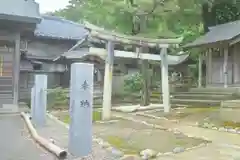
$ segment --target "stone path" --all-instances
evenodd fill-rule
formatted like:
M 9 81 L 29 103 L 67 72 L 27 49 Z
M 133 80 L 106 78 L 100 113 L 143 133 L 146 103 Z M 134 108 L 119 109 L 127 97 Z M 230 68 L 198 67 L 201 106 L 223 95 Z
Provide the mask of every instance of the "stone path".
M 38 133 L 43 137 L 49 139 L 53 139 L 55 144 L 65 149 L 69 148 L 68 147 L 68 129 L 64 126 L 49 118 L 47 118 L 47 123 L 45 127 L 41 128 L 37 128 Z M 116 160 L 120 158 L 114 155 L 109 151 L 106 150 L 102 148 L 97 144 L 93 142 L 93 153 L 89 156 L 87 160 Z M 69 156 L 68 156 L 67 160 L 72 160 L 77 158 L 71 155 Z
M 194 159 L 199 160 L 240 160 L 240 135 L 239 135 L 223 132 L 201 128 L 189 126 L 182 124 L 183 123 L 179 124 L 174 123 L 164 120 L 160 120 L 151 118 L 124 113 L 113 112 L 113 115 L 118 115 L 130 118 L 134 118 L 135 120 L 144 121 L 153 124 L 157 124 L 164 127 L 169 128 L 176 128 L 180 131 L 189 136 L 193 136 L 201 138 L 202 137 L 211 141 L 213 142 L 206 147 L 196 149 L 184 152 L 176 155 L 172 155 L 160 157 L 156 160 L 190 160 Z
M 23 120 L 18 114 L 13 114 L 15 115 L 0 115 L 0 128 L 1 126 L 0 133 L 0 159 L 3 160 L 56 160 L 56 157 L 51 154 L 42 148 L 38 145 L 32 140 L 24 121 Z
M 226 145 L 213 143 L 206 147 L 201 148 L 193 150 L 174 155 L 168 156 L 159 157 L 157 160 L 197 160 L 239 160 L 240 158 L 240 148 L 237 146 Z

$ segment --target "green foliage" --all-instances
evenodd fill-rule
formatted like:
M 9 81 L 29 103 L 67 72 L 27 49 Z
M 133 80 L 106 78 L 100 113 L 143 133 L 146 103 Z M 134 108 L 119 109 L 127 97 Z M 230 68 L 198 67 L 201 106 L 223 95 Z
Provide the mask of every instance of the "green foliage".
M 57 88 L 48 90 L 47 100 L 48 104 L 48 109 L 57 109 L 55 108 L 61 109 L 62 107 L 68 107 L 69 94 L 69 90 L 68 89 L 64 89 L 59 87 Z M 64 108 L 66 109 L 68 108 Z
M 218 24 L 222 24 L 230 21 L 234 21 L 238 19 L 239 17 L 239 11 L 237 7 L 230 2 L 228 1 L 229 2 L 225 2 L 219 3 L 214 5 L 212 9 L 212 13 L 215 17 L 216 18 L 215 23 Z
M 216 25 L 225 23 L 237 20 L 240 18 L 240 1 L 236 0 L 205 0 L 205 1 L 202 5 L 202 14 L 205 31 L 206 32 L 208 31 L 208 27 L 210 26 L 214 26 Z
M 64 9 L 58 11 L 52 14 L 64 17 L 67 19 L 79 22 L 86 20 L 94 24 L 105 28 L 109 30 L 113 30 L 121 33 L 141 36 L 155 38 L 178 37 L 184 37 L 183 45 L 194 40 L 202 34 L 207 31 L 209 26 L 223 23 L 239 19 L 240 0 L 163 0 L 91 0 L 84 1 L 80 0 L 70 0 L 69 5 Z M 195 59 L 199 53 L 198 49 L 192 52 L 191 58 Z M 144 29 L 140 29 L 142 19 L 144 22 Z
M 137 29 L 140 19 L 141 15 L 146 14 L 145 18 L 146 22 L 146 26 L 144 30 L 144 36 L 151 37 L 175 37 L 181 35 L 183 25 L 191 26 L 193 24 L 200 24 L 199 5 L 195 5 L 194 0 L 168 0 L 164 1 L 158 0 L 140 0 L 136 1 L 124 0 L 89 0 L 84 2 L 77 0 L 71 0 L 70 5 L 66 8 L 55 13 L 55 15 L 61 16 L 71 20 L 81 22 L 82 20 L 86 20 L 92 23 L 106 28 L 112 30 L 127 34 L 133 34 L 133 29 Z
M 135 73 L 137 74 L 134 74 L 128 77 L 127 78 L 124 82 L 124 87 L 126 91 L 133 92 L 137 92 L 141 91 L 143 84 L 143 78 L 141 74 L 139 73 Z
M 55 15 L 64 17 L 71 20 L 79 22 L 86 20 L 92 23 L 109 29 L 128 34 L 132 34 L 133 29 L 135 24 L 139 23 L 140 15 L 147 14 L 145 18 L 147 25 L 144 32 L 144 36 L 155 37 L 170 37 L 183 36 L 185 37 L 184 41 L 188 42 L 199 36 L 203 32 L 202 16 L 207 16 L 211 24 L 219 24 L 238 19 L 239 17 L 239 10 L 240 6 L 239 1 L 233 0 L 164 0 L 166 1 L 158 0 L 90 0 L 86 1 L 76 0 L 70 0 L 69 5 L 65 8 L 54 13 Z M 202 10 L 202 4 L 207 4 L 207 10 Z M 201 12 L 208 12 L 202 15 Z

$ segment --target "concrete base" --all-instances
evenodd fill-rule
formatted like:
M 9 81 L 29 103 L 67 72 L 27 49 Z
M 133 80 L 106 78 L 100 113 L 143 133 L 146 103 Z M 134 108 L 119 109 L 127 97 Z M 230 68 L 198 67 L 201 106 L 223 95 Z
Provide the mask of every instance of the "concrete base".
M 222 108 L 220 111 L 219 115 L 222 121 L 238 122 L 239 124 L 240 120 L 240 115 L 239 117 L 240 113 L 240 108 L 233 108 L 235 109 L 231 108 Z
M 240 122 L 240 100 L 230 100 L 228 101 L 223 101 L 221 104 L 220 114 L 220 118 L 224 121 L 227 121 Z
M 19 108 L 18 105 L 10 104 L 2 104 L 2 106 L 0 106 L 0 114 L 14 113 L 18 113 L 19 112 Z
M 224 108 L 240 108 L 240 100 L 228 100 L 226 101 L 222 101 L 221 103 L 221 107 Z
M 217 92 L 222 93 L 240 93 L 240 88 L 234 87 L 230 87 L 226 88 L 222 87 L 224 86 L 220 87 L 206 86 L 208 87 L 196 88 L 192 88 L 188 90 L 191 92 L 202 92 L 215 93 L 219 93 Z

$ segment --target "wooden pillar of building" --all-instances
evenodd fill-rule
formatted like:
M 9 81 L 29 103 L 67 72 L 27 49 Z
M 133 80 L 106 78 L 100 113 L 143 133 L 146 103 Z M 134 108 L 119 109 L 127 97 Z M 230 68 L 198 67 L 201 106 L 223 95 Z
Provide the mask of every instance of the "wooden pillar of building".
M 208 74 L 207 79 L 208 77 L 207 84 L 210 84 L 211 86 L 212 82 L 212 49 L 209 49 L 207 53 L 208 65 L 207 66 Z
M 206 67 L 205 70 L 205 87 L 207 87 L 208 83 L 208 56 L 207 52 L 205 52 L 204 57 Z
M 203 59 L 202 56 L 203 58 L 202 53 L 199 54 L 198 67 L 198 87 L 201 88 L 202 86 L 202 63 Z
M 15 52 L 13 58 L 14 56 L 13 63 L 14 61 L 13 70 L 13 82 L 14 80 L 13 85 L 13 103 L 14 105 L 18 105 L 19 95 L 19 83 L 20 67 L 20 33 L 18 33 L 16 34 L 15 45 Z
M 169 85 L 168 68 L 167 51 L 167 47 L 165 47 L 161 49 L 161 54 L 160 52 L 161 60 L 161 73 L 162 77 L 161 75 L 162 81 L 162 95 L 163 99 L 164 111 L 165 113 L 169 113 L 171 108 L 170 100 Z
M 103 100 L 103 104 L 102 119 L 105 120 L 109 120 L 111 117 L 111 111 L 112 103 L 111 105 L 112 88 L 112 76 L 113 72 L 114 54 L 114 45 L 112 41 L 108 41 L 106 46 L 107 50 L 107 56 L 105 64 L 105 68 L 104 83 Z
M 227 88 L 228 86 L 228 47 L 225 47 L 224 50 L 224 61 L 223 66 L 224 80 L 224 88 Z
M 239 77 L 238 79 L 239 75 L 238 62 L 238 52 L 237 48 L 238 50 L 237 46 L 234 46 L 233 56 L 232 60 L 233 58 L 232 62 L 233 60 L 233 83 L 236 84 L 239 82 Z

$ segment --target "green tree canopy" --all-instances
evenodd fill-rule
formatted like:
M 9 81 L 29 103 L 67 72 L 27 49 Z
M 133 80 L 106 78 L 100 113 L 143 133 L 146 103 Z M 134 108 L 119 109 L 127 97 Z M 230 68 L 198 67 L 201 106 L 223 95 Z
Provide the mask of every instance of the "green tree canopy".
M 98 25 L 110 30 L 114 30 L 121 33 L 128 34 L 141 34 L 141 36 L 158 38 L 184 36 L 184 44 L 195 39 L 203 33 L 208 31 L 208 27 L 239 19 L 240 0 L 163 0 L 91 0 L 70 0 L 69 4 L 66 8 L 53 13 L 55 15 L 64 17 L 67 19 L 79 22 L 86 20 L 93 24 Z M 145 15 L 146 26 L 144 31 L 139 32 L 140 16 Z

